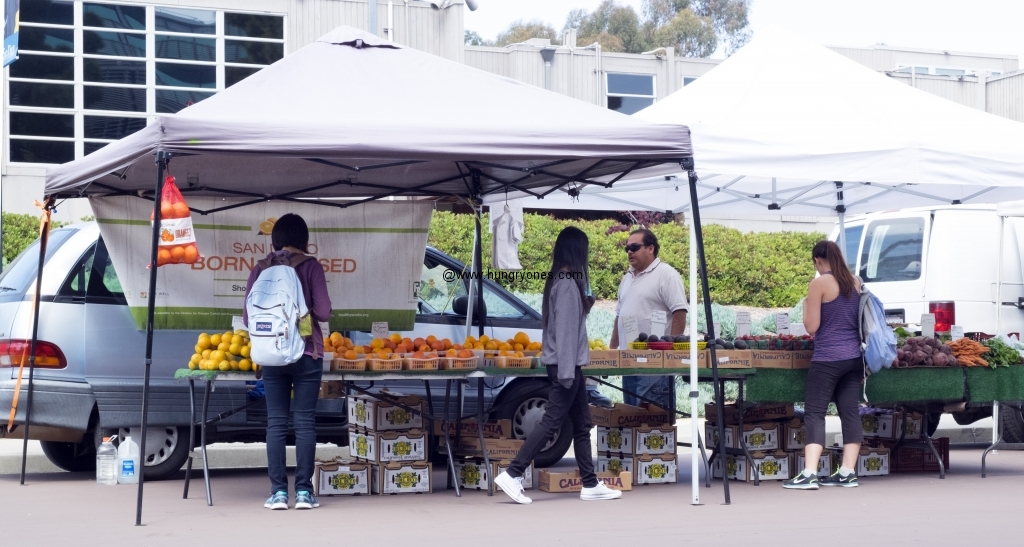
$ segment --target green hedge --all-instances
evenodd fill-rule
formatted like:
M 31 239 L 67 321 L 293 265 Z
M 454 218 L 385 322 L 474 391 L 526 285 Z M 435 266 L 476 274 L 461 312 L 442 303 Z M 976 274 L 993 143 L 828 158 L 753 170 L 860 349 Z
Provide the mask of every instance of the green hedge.
M 2 216 L 2 253 L 3 265 L 7 264 L 14 260 L 23 250 L 39 237 L 40 219 L 38 215 L 10 213 L 4 212 Z M 59 228 L 63 224 L 57 221 L 52 221 L 52 228 Z
M 737 230 L 717 225 L 706 225 L 704 229 L 705 247 L 712 298 L 719 304 L 764 307 L 791 307 L 805 295 L 807 283 L 813 278 L 814 270 L 810 257 L 812 246 L 825 234 L 788 232 L 743 234 Z M 599 299 L 615 299 L 620 278 L 629 267 L 623 246 L 629 232 L 606 233 L 617 222 L 610 220 L 585 221 L 558 220 L 546 215 L 525 214 L 525 239 L 519 248 L 520 260 L 526 271 L 546 271 L 550 268 L 551 250 L 558 233 L 566 226 L 577 226 L 590 238 L 590 266 L 592 290 Z M 474 224 L 472 215 L 435 212 L 430 227 L 429 244 L 465 263 L 471 258 Z M 652 226 L 652 230 L 658 237 L 661 245 L 660 258 L 680 271 L 685 281 L 688 277 L 688 227 L 673 223 Z M 538 279 L 504 283 L 508 289 L 524 292 L 540 292 L 544 284 Z M 490 264 L 491 237 L 486 228 L 488 217 L 484 214 L 484 263 Z

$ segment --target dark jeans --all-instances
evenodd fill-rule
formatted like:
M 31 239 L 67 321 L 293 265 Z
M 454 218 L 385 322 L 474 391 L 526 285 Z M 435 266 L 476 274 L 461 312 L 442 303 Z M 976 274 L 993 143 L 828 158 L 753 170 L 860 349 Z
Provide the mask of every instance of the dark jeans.
M 289 365 L 262 368 L 267 410 L 267 443 L 268 472 L 272 485 L 271 494 L 280 491 L 288 492 L 286 469 L 286 439 L 288 432 L 289 410 L 291 405 L 296 452 L 295 492 L 306 490 L 313 494 L 312 476 L 314 472 L 315 450 L 316 445 L 315 416 L 322 374 L 322 359 L 315 359 L 305 354 L 300 360 Z
M 863 442 L 863 429 L 859 409 L 859 401 L 863 377 L 863 362 L 861 358 L 847 360 L 826 362 L 816 361 L 812 362 L 807 377 L 805 401 L 805 421 L 807 432 L 807 444 L 825 445 L 825 418 L 828 406 L 834 397 L 841 420 L 843 440 L 844 444 Z
M 652 401 L 658 406 L 667 410 L 671 405 L 671 383 L 675 377 L 665 376 L 622 376 L 622 383 L 623 389 Z M 629 394 L 623 393 L 624 403 L 636 406 L 645 401 L 640 400 Z
M 592 420 L 589 408 L 589 401 L 584 379 L 580 367 L 576 367 L 574 380 L 570 388 L 563 387 L 559 382 L 557 376 L 557 366 L 547 366 L 548 378 L 551 384 L 544 416 L 541 421 L 528 436 L 523 446 L 508 469 L 508 473 L 513 477 L 520 477 L 544 446 L 562 427 L 567 419 L 572 425 L 575 456 L 584 487 L 592 488 L 598 484 L 591 452 L 591 438 Z

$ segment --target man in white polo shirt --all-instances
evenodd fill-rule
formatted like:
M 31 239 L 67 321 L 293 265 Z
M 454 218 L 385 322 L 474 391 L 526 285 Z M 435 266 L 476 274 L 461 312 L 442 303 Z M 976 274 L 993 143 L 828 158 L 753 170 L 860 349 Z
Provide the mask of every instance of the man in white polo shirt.
M 688 305 L 681 276 L 676 270 L 658 258 L 659 244 L 655 235 L 647 229 L 638 229 L 630 233 L 626 246 L 630 268 L 621 281 L 618 291 L 616 326 L 612 333 L 610 349 L 627 348 L 629 344 L 638 333 L 675 336 L 685 332 Z M 670 404 L 671 376 L 624 376 L 622 388 L 667 408 Z M 639 400 L 627 393 L 623 398 L 627 404 L 638 404 Z

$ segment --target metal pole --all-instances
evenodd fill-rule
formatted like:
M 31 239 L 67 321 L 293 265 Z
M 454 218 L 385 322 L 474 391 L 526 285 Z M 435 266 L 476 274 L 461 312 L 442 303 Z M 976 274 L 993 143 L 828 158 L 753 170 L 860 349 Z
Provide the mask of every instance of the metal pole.
M 698 407 L 699 392 L 698 387 L 698 336 L 696 314 L 692 312 L 689 316 L 690 330 L 690 391 L 689 395 L 690 403 L 691 433 L 691 463 L 692 505 L 700 505 L 699 495 L 700 484 L 697 448 L 699 444 Z M 698 300 L 697 293 L 697 257 L 696 250 L 697 246 L 694 226 L 692 219 L 689 231 L 689 300 L 692 311 Z
M 164 181 L 164 173 L 169 157 L 166 152 L 160 151 L 157 154 L 157 180 L 155 186 L 150 269 L 148 293 L 147 325 L 144 378 L 142 404 L 140 451 L 140 463 L 137 499 L 136 526 L 142 526 L 142 511 L 146 456 L 146 441 L 148 422 L 148 403 L 151 367 L 153 351 L 153 329 L 158 265 L 158 252 L 160 229 L 162 192 Z
M 46 200 L 43 210 L 44 219 L 41 224 L 38 265 L 35 292 L 33 302 L 33 312 L 32 335 L 29 353 L 29 374 L 27 388 L 27 402 L 23 435 L 23 449 L 20 479 L 20 484 L 24 486 L 25 482 L 27 455 L 27 446 L 29 437 L 30 421 L 33 402 L 33 381 L 36 356 L 36 348 L 38 336 L 41 285 L 50 225 L 48 214 L 53 205 L 53 198 L 51 197 Z
M 476 312 L 479 323 L 478 328 L 478 335 L 483 335 L 485 332 L 484 327 L 485 315 L 483 291 L 484 287 L 483 274 L 482 251 L 482 225 L 481 220 L 483 204 L 480 193 L 481 189 L 481 179 L 479 170 L 474 170 L 471 175 L 474 195 L 472 200 L 475 208 L 475 221 L 476 243 L 474 251 L 474 261 L 476 265 L 477 275 L 477 279 Z
M 1001 325 L 1001 312 L 1003 305 L 1002 289 L 1003 267 L 1004 251 L 1003 247 L 1004 243 L 1004 239 L 1005 217 L 997 217 L 999 224 L 998 249 L 997 289 L 996 294 L 996 335 L 1002 334 Z
M 714 331 L 710 292 L 707 273 L 706 259 L 704 250 L 697 192 L 698 178 L 691 161 L 688 171 L 688 176 L 692 209 L 692 228 L 695 234 L 696 251 L 699 262 L 707 330 L 710 333 Z M 709 344 L 713 383 L 715 391 L 716 408 L 719 442 L 724 443 L 725 436 L 724 425 L 724 387 L 719 383 L 718 362 L 714 343 Z M 731 503 L 729 488 L 729 482 L 726 461 L 727 453 L 723 450 L 721 454 L 722 458 L 724 496 L 726 505 Z M 698 341 L 691 338 L 691 353 L 693 345 Z
M 837 191 L 837 202 L 835 210 L 838 214 L 839 230 L 838 240 L 839 246 L 844 258 L 846 258 L 846 245 L 845 222 L 845 211 L 844 196 L 842 191 L 843 183 L 837 180 L 835 183 Z

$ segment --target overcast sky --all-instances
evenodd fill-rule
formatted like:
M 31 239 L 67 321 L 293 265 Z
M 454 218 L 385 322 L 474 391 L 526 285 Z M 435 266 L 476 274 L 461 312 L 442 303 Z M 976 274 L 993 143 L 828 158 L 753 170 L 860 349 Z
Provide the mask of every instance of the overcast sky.
M 976 52 L 1024 55 L 1024 0 L 839 0 L 752 0 L 751 26 L 755 36 L 759 28 L 779 26 L 798 32 L 811 39 L 826 45 L 865 46 L 881 43 L 896 46 Z M 601 0 L 479 0 L 480 8 L 475 12 L 466 11 L 466 28 L 477 31 L 483 37 L 492 39 L 516 19 L 543 19 L 560 31 L 570 9 L 578 7 L 592 10 Z M 639 11 L 641 0 L 618 0 L 619 4 L 631 5 Z

